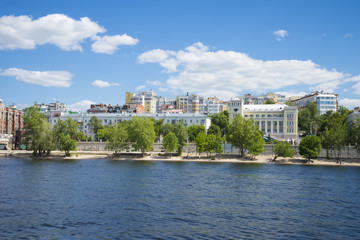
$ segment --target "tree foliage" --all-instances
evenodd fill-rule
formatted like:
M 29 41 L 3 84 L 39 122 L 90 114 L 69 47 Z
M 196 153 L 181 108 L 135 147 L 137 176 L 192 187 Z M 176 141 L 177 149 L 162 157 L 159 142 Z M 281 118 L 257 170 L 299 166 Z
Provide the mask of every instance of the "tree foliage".
M 316 103 L 312 102 L 310 102 L 307 108 L 302 109 L 299 111 L 298 118 L 298 124 L 300 131 L 304 131 L 306 135 L 316 135 L 319 128 L 320 121 L 320 117 L 319 117 Z
M 164 148 L 166 152 L 171 152 L 177 149 L 178 141 L 178 140 L 175 134 L 171 132 L 165 136 L 163 140 L 163 148 Z
M 252 158 L 255 158 L 255 156 L 259 155 L 259 154 L 264 152 L 265 151 L 264 144 L 265 146 L 265 142 L 261 133 L 259 132 L 261 131 L 256 131 L 254 136 L 254 140 L 253 138 L 252 143 L 248 150 L 249 150 L 249 152 L 252 156 Z
M 255 123 L 253 119 L 246 119 L 239 115 L 237 115 L 233 120 L 233 121 L 230 126 L 229 129 L 227 136 L 227 141 L 231 143 L 233 146 L 238 148 L 241 156 L 244 156 L 246 152 L 252 149 L 253 145 L 257 145 L 260 146 L 265 143 L 259 139 L 258 134 L 258 132 L 261 136 L 262 134 L 258 127 Z
M 76 150 L 77 143 L 78 131 L 79 124 L 74 121 L 70 118 L 66 119 L 68 120 L 63 121 L 59 119 L 55 125 L 54 124 L 53 132 L 54 130 L 56 144 L 58 149 L 65 151 L 65 156 L 70 156 L 70 151 L 75 150 Z
M 172 131 L 176 136 L 178 140 L 177 153 L 180 157 L 181 156 L 183 149 L 187 144 L 188 138 L 187 130 L 184 125 L 183 121 L 179 121 L 181 122 L 178 122 L 173 125 L 173 129 Z
M 207 139 L 207 136 L 205 132 L 201 132 L 196 136 L 195 141 L 198 153 L 201 154 L 203 152 L 205 152 Z
M 356 119 L 349 124 L 349 128 L 348 133 L 349 131 L 348 138 L 348 142 L 352 145 L 358 150 L 356 151 L 360 151 L 360 118 L 359 118 L 357 119 Z
M 211 124 L 210 128 L 214 125 L 218 126 L 220 128 L 221 136 L 225 136 L 228 130 L 229 126 L 229 115 L 228 111 L 224 110 L 226 111 L 224 111 L 220 113 L 214 114 L 210 116 L 211 120 Z M 213 131 L 212 133 L 214 133 Z
M 310 161 L 312 159 L 313 159 L 317 158 L 320 153 L 322 148 L 320 139 L 316 136 L 315 135 L 313 136 L 307 136 L 301 140 L 299 147 L 299 153 Z
M 104 129 L 104 137 L 107 139 L 105 149 L 112 151 L 116 154 L 124 150 L 129 148 L 129 146 L 128 133 L 125 124 L 116 123 L 115 124 L 107 126 Z
M 192 125 L 188 127 L 187 126 L 188 139 L 190 142 L 194 142 L 195 140 L 195 139 L 200 132 L 202 132 L 206 133 L 206 130 L 204 126 L 202 125 Z
M 155 137 L 155 133 L 153 123 L 150 119 L 146 118 L 148 117 L 143 118 L 136 116 L 127 124 L 127 128 L 129 139 L 132 145 L 136 150 L 140 150 L 143 154 L 147 151 L 152 150 L 154 143 Z
M 95 116 L 92 116 L 89 121 L 88 127 L 92 130 L 95 135 L 96 140 L 99 140 L 98 130 L 99 132 L 99 130 L 104 128 L 103 124 L 102 126 L 102 121 Z
M 267 99 L 264 104 L 275 104 L 274 100 L 270 99 Z
M 24 122 L 25 138 L 25 142 L 30 149 L 33 150 L 33 155 L 42 155 L 45 150 L 47 155 L 55 148 L 53 132 L 44 114 L 40 112 L 40 108 L 37 104 L 33 104 L 35 105 L 25 109 Z
M 290 158 L 295 156 L 296 153 L 294 149 L 291 148 L 291 144 L 288 142 L 284 142 L 284 141 L 282 142 L 277 142 L 274 147 L 274 151 L 275 155 L 274 159 L 275 161 L 277 157 L 283 157 L 285 158 L 290 157 Z

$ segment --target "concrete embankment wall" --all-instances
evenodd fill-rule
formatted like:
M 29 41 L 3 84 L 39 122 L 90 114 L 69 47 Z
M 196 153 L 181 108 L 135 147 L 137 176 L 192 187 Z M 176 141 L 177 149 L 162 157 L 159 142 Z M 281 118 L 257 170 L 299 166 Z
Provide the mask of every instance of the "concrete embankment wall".
M 78 151 L 104 151 L 106 143 L 104 142 L 79 142 L 77 148 Z M 344 158 L 351 159 L 360 158 L 360 152 L 357 152 L 355 148 L 350 146 L 346 146 L 341 153 L 340 158 Z M 224 144 L 224 154 L 234 155 L 235 154 L 239 154 L 239 150 L 230 144 Z M 192 143 L 188 143 L 183 150 L 183 154 L 192 153 L 196 153 L 196 145 Z M 265 144 L 265 152 L 260 155 L 274 155 L 273 148 L 274 150 L 274 144 Z M 162 143 L 155 143 L 154 146 L 153 152 L 162 152 Z M 296 150 L 297 156 L 301 156 L 299 154 L 299 147 L 295 145 L 291 147 Z M 324 149 L 318 157 L 325 158 L 326 156 L 326 151 Z M 334 152 L 330 152 L 330 158 L 334 158 L 337 153 L 333 151 Z

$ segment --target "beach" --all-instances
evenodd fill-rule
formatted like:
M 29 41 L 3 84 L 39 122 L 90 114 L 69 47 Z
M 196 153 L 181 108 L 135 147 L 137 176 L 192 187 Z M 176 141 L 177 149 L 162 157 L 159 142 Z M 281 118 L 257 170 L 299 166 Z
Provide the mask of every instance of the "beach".
M 27 159 L 47 159 L 70 160 L 103 159 L 140 161 L 167 161 L 198 162 L 231 163 L 243 163 L 266 164 L 302 165 L 334 166 L 349 166 L 360 167 L 360 159 L 341 159 L 341 162 L 334 158 L 328 159 L 324 158 L 312 159 L 311 162 L 307 162 L 306 159 L 299 156 L 292 158 L 284 158 L 278 157 L 275 161 L 271 161 L 274 159 L 274 155 L 259 155 L 254 158 L 248 157 L 241 157 L 237 155 L 230 155 L 226 154 L 218 156 L 213 155 L 209 156 L 203 153 L 200 157 L 198 154 L 188 154 L 184 153 L 181 157 L 173 155 L 171 156 L 162 152 L 153 152 L 145 153 L 143 157 L 140 152 L 132 152 L 130 153 L 126 152 L 114 155 L 112 151 L 72 151 L 69 157 L 65 156 L 64 152 L 58 151 L 52 151 L 49 156 L 32 156 L 32 151 L 18 150 L 4 150 L 0 152 L 0 159 L 9 157 Z

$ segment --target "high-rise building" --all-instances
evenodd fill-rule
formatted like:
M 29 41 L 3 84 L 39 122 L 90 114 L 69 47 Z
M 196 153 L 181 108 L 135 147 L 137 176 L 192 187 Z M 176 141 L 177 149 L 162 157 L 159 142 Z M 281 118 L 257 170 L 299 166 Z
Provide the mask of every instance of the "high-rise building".
M 338 94 L 333 93 L 329 93 L 322 91 L 317 91 L 307 95 L 291 101 L 293 102 L 295 106 L 302 108 L 306 108 L 309 104 L 311 102 L 312 102 L 316 103 L 319 115 L 325 114 L 328 111 L 338 112 Z

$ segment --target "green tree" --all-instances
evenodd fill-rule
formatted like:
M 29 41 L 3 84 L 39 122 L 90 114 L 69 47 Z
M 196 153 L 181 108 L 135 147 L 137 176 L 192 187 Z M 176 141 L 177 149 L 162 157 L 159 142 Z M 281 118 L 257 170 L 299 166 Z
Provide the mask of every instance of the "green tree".
M 255 134 L 254 138 L 250 141 L 252 141 L 251 147 L 250 145 L 249 149 L 248 149 L 253 158 L 261 153 L 263 153 L 265 151 L 264 144 L 265 146 L 265 142 L 261 133 L 259 132 L 261 131 L 256 131 Z
M 190 142 L 194 142 L 195 140 L 195 139 L 200 132 L 202 132 L 206 133 L 206 130 L 204 126 L 202 125 L 189 125 L 191 126 L 187 127 L 188 139 Z
M 78 137 L 77 137 L 79 141 L 86 141 L 87 140 L 87 136 L 82 132 L 81 131 L 78 133 Z
M 90 119 L 88 126 L 90 130 L 91 129 L 94 132 L 96 140 L 99 140 L 98 131 L 99 129 L 103 129 L 104 128 L 102 124 L 102 121 L 95 116 L 92 116 Z
M 267 99 L 264 104 L 275 104 L 274 100 L 270 99 Z
M 223 151 L 223 147 L 222 143 L 223 143 L 221 136 L 218 134 L 209 134 L 211 135 L 207 135 L 206 138 L 205 151 L 209 152 L 211 154 L 216 153 L 221 154 Z
M 245 156 L 246 151 L 251 149 L 252 145 L 258 143 L 253 140 L 257 138 L 257 133 L 261 133 L 258 127 L 255 123 L 253 119 L 248 119 L 248 120 L 244 118 L 240 115 L 237 115 L 233 120 L 229 128 L 229 130 L 227 136 L 227 141 L 233 145 L 235 147 L 239 149 L 239 152 L 241 156 Z
M 199 155 L 203 152 L 205 151 L 207 142 L 207 136 L 205 132 L 201 132 L 196 136 L 195 141 L 196 145 L 198 153 L 199 153 Z
M 180 156 L 181 156 L 183 149 L 187 144 L 188 137 L 187 130 L 184 125 L 183 121 L 181 119 L 181 121 L 176 123 L 173 125 L 173 129 L 172 131 L 176 136 L 178 140 L 177 154 Z
M 211 124 L 207 132 L 208 135 L 213 135 L 211 134 L 216 135 L 220 135 L 221 137 L 221 131 L 220 127 L 214 124 Z
M 150 119 L 146 118 L 148 117 L 143 118 L 136 116 L 127 124 L 127 130 L 129 137 L 130 142 L 131 142 L 133 147 L 137 150 L 140 150 L 144 155 L 145 151 L 147 151 L 152 150 L 154 143 L 155 137 L 155 133 L 153 123 Z
M 59 119 L 56 124 L 55 124 L 53 129 L 57 146 L 59 149 L 64 151 L 66 156 L 70 156 L 70 151 L 75 150 L 76 150 L 77 143 L 78 131 L 79 124 L 74 121 L 70 118 L 66 119 L 68 120 L 63 121 Z
M 177 149 L 178 141 L 178 140 L 175 134 L 171 132 L 165 136 L 163 140 L 163 148 L 164 148 L 166 152 L 171 152 Z
M 219 127 L 221 132 L 221 136 L 225 136 L 227 131 L 228 131 L 229 125 L 229 114 L 226 110 L 222 112 L 217 114 L 214 114 L 210 116 L 211 120 L 211 125 L 215 125 Z
M 360 151 L 360 118 L 359 118 L 357 119 L 356 119 L 349 124 L 348 135 L 348 142 L 358 150 L 356 151 Z
M 321 141 L 322 148 L 326 150 L 326 158 L 330 159 L 330 152 L 334 147 L 334 143 L 333 134 L 331 130 L 326 127 L 324 131 L 322 133 L 320 137 Z
M 315 135 L 313 136 L 307 136 L 301 140 L 299 147 L 299 153 L 309 161 L 312 159 L 316 159 L 320 153 L 322 148 L 320 139 L 316 136 Z
M 291 100 L 287 100 L 285 103 L 286 105 L 291 106 L 295 106 L 295 105 Z
M 316 103 L 312 102 L 310 102 L 307 108 L 302 109 L 299 111 L 298 118 L 298 122 L 299 128 L 300 130 L 305 132 L 306 135 L 316 135 L 318 131 L 320 123 L 320 118 L 318 114 L 318 111 Z
M 104 130 L 104 134 L 107 140 L 106 143 L 105 149 L 109 150 L 114 152 L 114 154 L 118 154 L 117 153 L 129 148 L 128 133 L 125 125 L 119 123 L 115 123 L 115 124 L 107 126 Z
M 339 124 L 332 129 L 334 142 L 334 149 L 336 150 L 337 154 L 337 159 L 340 159 L 340 156 L 342 151 L 346 145 L 347 141 L 347 126 L 344 124 Z
M 41 155 L 45 150 L 48 155 L 50 152 L 54 148 L 54 144 L 53 133 L 49 124 L 48 123 L 46 118 L 44 114 L 40 112 L 39 106 L 35 102 L 34 106 L 25 109 L 24 119 L 25 141 L 29 149 L 33 150 L 33 155 Z
M 294 149 L 291 148 L 291 144 L 287 142 L 277 142 L 274 147 L 274 150 L 275 156 L 273 160 L 275 161 L 277 158 L 278 157 L 283 157 L 285 158 L 290 157 L 290 158 L 294 157 L 296 153 Z
M 173 125 L 169 124 L 171 123 L 165 123 L 167 124 L 163 124 L 161 127 L 161 129 L 160 134 L 164 137 L 169 133 L 173 131 Z
M 154 129 L 156 137 L 160 137 L 161 133 L 161 130 L 165 119 L 155 120 L 155 118 L 149 118 L 153 121 Z

